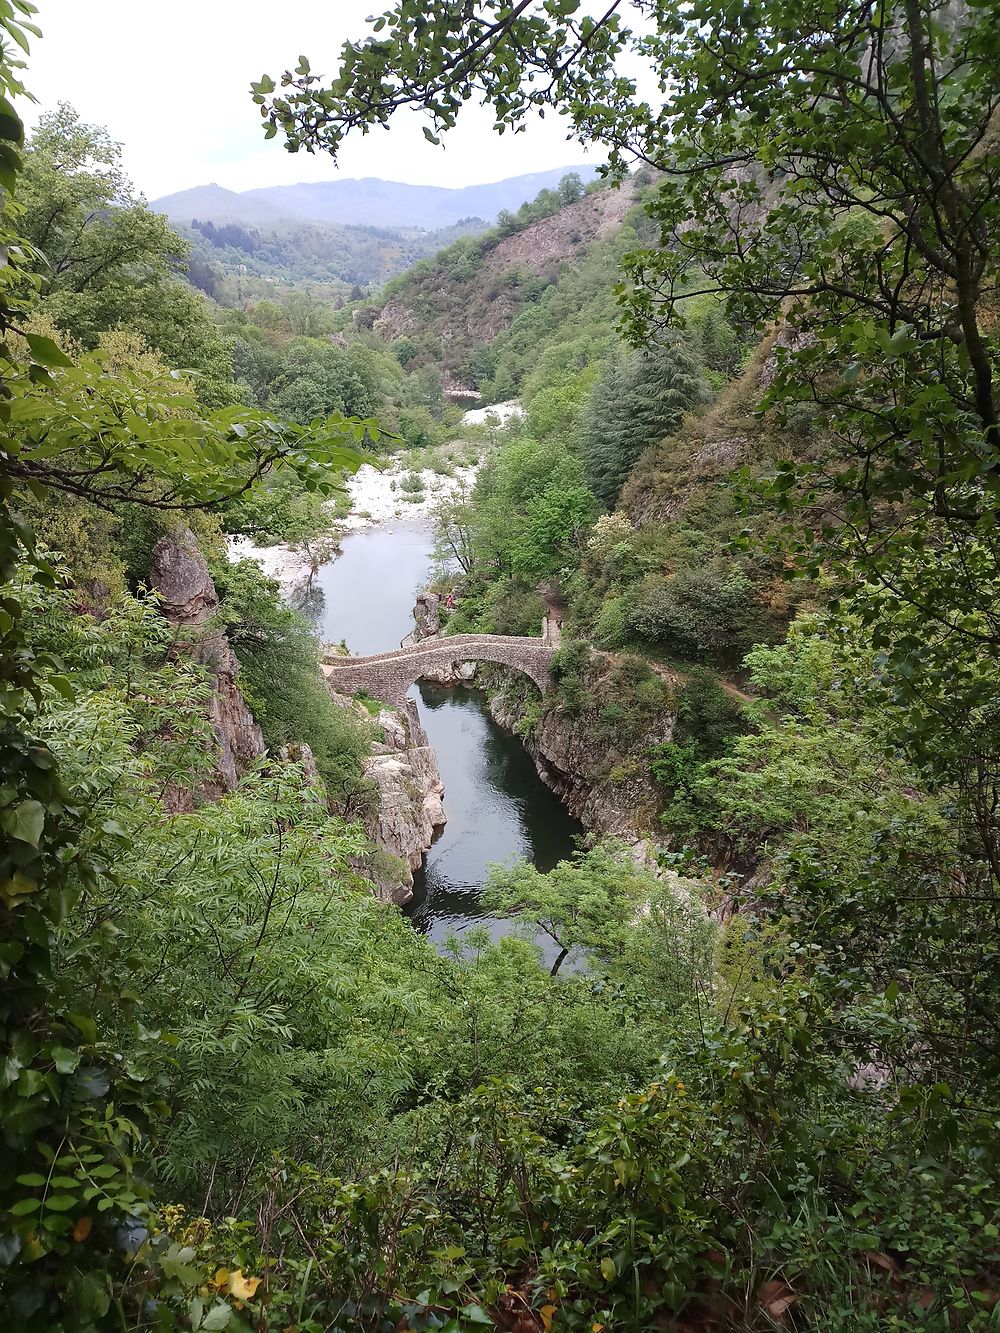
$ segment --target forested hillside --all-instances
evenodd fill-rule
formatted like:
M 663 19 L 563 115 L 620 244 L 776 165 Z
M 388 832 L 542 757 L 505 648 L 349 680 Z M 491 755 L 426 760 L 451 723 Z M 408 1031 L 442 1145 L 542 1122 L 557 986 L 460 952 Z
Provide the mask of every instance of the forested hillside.
M 478 101 L 507 132 L 541 109 L 610 159 L 606 180 L 571 174 L 380 286 L 386 236 L 198 218 L 194 246 L 134 191 L 114 136 L 60 104 L 26 137 L 19 114 L 39 33 L 30 0 L 0 2 L 0 377 L 0 701 L 0 1328 L 34 1333 L 95 1331 L 661 1333 L 986 1333 L 1000 1321 L 1000 577 L 996 279 L 1000 220 L 1000 9 L 951 1 L 677 8 L 620 0 L 595 18 L 576 0 L 401 0 L 342 51 L 252 83 L 266 138 L 335 155 L 351 138 L 416 112 L 435 143 Z M 382 765 L 435 838 L 433 758 L 414 711 L 332 693 L 320 664 L 343 661 L 232 538 L 284 547 L 312 579 L 344 541 L 345 479 L 370 461 L 386 467 L 400 507 L 460 457 L 474 466 L 435 508 L 434 616 L 392 660 L 413 664 L 425 635 L 515 636 L 549 664 L 545 688 L 513 669 L 483 668 L 474 683 L 585 829 L 576 850 L 546 872 L 524 859 L 493 867 L 480 906 L 503 930 L 471 927 L 434 946 L 395 905 L 418 860 L 388 849 Z M 405 571 L 382 567 L 358 593 L 373 609 Z M 506 420 L 464 421 L 457 402 L 507 403 Z M 488 842 L 491 806 L 480 800 L 472 836 Z
M 476 235 L 487 228 L 480 218 L 470 217 L 451 228 L 430 232 L 410 228 L 340 227 L 301 223 L 286 223 L 261 229 L 233 223 L 218 224 L 194 214 L 188 223 L 176 225 L 192 247 L 187 270 L 190 282 L 223 305 L 238 306 L 249 298 L 272 295 L 271 289 L 310 283 L 319 296 L 342 307 L 348 299 L 360 299 L 363 289 L 382 284 L 458 238 Z

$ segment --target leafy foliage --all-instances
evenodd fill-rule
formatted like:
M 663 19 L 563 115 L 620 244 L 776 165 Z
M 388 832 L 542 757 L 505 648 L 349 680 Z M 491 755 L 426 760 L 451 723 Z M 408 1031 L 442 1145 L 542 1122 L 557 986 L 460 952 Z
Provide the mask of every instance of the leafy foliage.
M 151 211 L 136 195 L 122 168 L 120 148 L 103 128 L 84 124 L 70 105 L 63 103 L 55 110 L 42 115 L 29 144 L 16 194 L 20 230 L 41 256 L 43 309 L 55 323 L 86 347 L 94 347 L 100 333 L 125 325 L 138 332 L 173 367 L 195 372 L 199 400 L 212 408 L 234 403 L 225 351 L 201 298 L 177 278 L 188 248 L 162 216 Z
M 356 813 L 363 800 L 362 760 L 366 756 L 370 740 L 350 714 L 333 705 L 318 667 L 319 644 L 300 614 L 280 603 L 277 584 L 263 576 L 255 563 L 244 560 L 238 564 L 216 567 L 215 575 L 226 632 L 241 664 L 241 687 L 272 751 L 282 746 L 306 743 L 310 748 L 331 800 L 341 806 L 353 798 Z

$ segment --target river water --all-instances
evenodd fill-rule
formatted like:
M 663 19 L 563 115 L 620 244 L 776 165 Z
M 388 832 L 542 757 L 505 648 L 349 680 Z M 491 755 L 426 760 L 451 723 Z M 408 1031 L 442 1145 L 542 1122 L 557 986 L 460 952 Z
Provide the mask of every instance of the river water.
M 524 858 L 545 871 L 570 854 L 582 829 L 540 779 L 521 741 L 496 726 L 480 691 L 421 684 L 410 692 L 437 758 L 445 788 L 444 802 L 448 821 L 415 876 L 413 902 L 405 909 L 417 929 L 439 944 L 474 925 L 485 926 L 494 938 L 513 929 L 512 923 L 485 915 L 479 897 L 491 864 L 508 864 Z M 394 649 L 413 628 L 412 610 L 415 595 L 428 582 L 432 558 L 430 533 L 418 524 L 395 522 L 347 534 L 339 558 L 319 571 L 309 611 L 324 642 L 345 641 L 350 651 L 361 655 Z

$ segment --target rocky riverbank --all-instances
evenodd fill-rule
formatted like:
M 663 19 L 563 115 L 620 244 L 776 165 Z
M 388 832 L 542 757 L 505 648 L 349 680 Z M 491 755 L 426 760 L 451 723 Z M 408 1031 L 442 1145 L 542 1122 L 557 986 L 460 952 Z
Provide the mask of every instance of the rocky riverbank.
M 449 667 L 427 673 L 426 678 L 444 686 L 473 685 L 486 691 L 492 716 L 498 725 L 520 737 L 542 780 L 591 834 L 623 840 L 632 846 L 638 858 L 651 861 L 658 801 L 648 766 L 634 761 L 609 764 L 609 747 L 589 710 L 574 717 L 558 706 L 533 714 L 528 702 L 538 697 L 529 680 L 505 668 L 458 661 Z M 414 605 L 414 631 L 402 642 L 406 645 L 441 636 L 441 601 L 436 593 L 422 592 Z M 673 712 L 665 711 L 652 723 L 635 752 L 671 738 L 674 720 Z
M 424 854 L 447 819 L 443 803 L 444 789 L 434 752 L 412 706 L 404 713 L 383 705 L 373 717 L 366 703 L 331 691 L 333 704 L 351 711 L 374 728 L 376 736 L 364 765 L 364 776 L 372 785 L 375 797 L 370 814 L 364 818 L 365 831 L 388 860 L 379 864 L 371 862 L 359 868 L 372 880 L 380 897 L 400 905 L 412 899 L 413 872 L 420 867 Z
M 544 713 L 532 726 L 524 727 L 525 708 L 516 682 L 509 682 L 510 688 L 489 688 L 489 711 L 500 726 L 519 735 L 543 781 L 555 792 L 569 811 L 594 835 L 619 839 L 639 849 L 654 839 L 657 799 L 647 768 L 637 763 L 608 764 L 608 745 L 595 732 L 593 718 L 585 714 L 574 718 L 557 708 Z M 645 744 L 669 739 L 674 719 L 667 714 Z

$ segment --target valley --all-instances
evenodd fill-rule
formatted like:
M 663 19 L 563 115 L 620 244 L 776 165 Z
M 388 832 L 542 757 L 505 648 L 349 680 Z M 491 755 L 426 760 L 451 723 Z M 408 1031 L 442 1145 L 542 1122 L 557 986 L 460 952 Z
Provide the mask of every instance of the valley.
M 34 5 L 0 4 L 0 1280 L 0 1327 L 34 1333 L 991 1333 L 1000 1313 L 1000 667 L 998 240 L 1000 236 L 1000 26 L 991 4 L 670 5 L 614 0 L 597 15 L 577 0 L 402 0 L 365 22 L 346 4 L 257 16 L 250 5 L 150 13 L 92 0 L 85 41 L 71 13 L 41 17 L 80 44 L 33 104 Z M 107 128 L 74 109 L 127 85 L 138 68 L 148 83 Z M 139 181 L 224 180 L 147 202 Z

